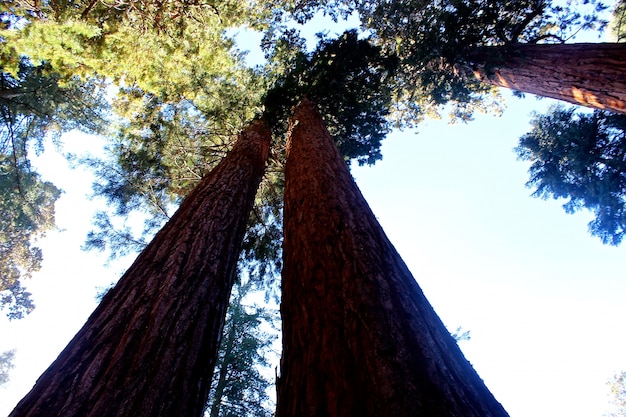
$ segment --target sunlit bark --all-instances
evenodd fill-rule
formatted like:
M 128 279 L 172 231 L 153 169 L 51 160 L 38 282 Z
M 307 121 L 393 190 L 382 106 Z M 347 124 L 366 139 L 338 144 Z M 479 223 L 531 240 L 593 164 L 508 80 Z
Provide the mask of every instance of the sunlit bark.
M 457 67 L 465 76 L 476 78 L 483 82 L 524 92 L 566 101 L 575 104 L 622 113 L 626 113 L 626 43 L 581 43 L 577 44 L 521 44 L 508 46 L 480 48 L 470 55 L 466 64 Z

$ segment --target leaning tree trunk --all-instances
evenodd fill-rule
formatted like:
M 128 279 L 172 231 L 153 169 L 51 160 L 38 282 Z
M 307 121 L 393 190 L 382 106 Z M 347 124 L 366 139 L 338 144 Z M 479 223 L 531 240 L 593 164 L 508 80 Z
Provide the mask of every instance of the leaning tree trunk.
M 233 149 L 217 167 L 207 175 L 183 202 L 180 208 L 103 300 L 83 327 L 12 412 L 11 417 L 197 417 L 202 415 L 205 404 L 246 222 L 264 169 L 269 147 L 270 132 L 264 123 L 254 122 L 240 137 Z
M 277 417 L 384 417 L 451 416 L 475 417 L 506 416 L 506 412 L 484 385 L 426 299 L 409 271 L 384 233 L 350 175 L 345 162 L 339 154 L 312 103 L 305 100 L 296 109 L 291 121 L 287 150 L 284 220 L 284 258 L 281 312 L 283 323 L 283 354 L 278 389 Z
M 480 48 L 470 53 L 465 64 L 456 67 L 464 76 L 475 78 L 483 82 L 524 92 L 566 101 L 575 104 L 622 113 L 626 113 L 626 43 L 580 43 L 578 44 L 522 44 Z

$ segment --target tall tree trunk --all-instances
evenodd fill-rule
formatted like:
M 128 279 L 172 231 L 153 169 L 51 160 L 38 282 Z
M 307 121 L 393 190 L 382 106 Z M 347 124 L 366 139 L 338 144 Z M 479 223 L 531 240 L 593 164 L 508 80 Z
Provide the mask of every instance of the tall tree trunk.
M 254 122 L 240 137 L 233 149 L 217 167 L 207 175 L 182 203 L 179 209 L 100 304 L 83 327 L 12 413 L 11 417 L 123 417 L 200 417 L 205 404 L 246 222 L 264 169 L 269 147 L 270 131 L 263 122 Z
M 521 44 L 505 46 L 479 48 L 468 55 L 466 65 L 456 66 L 466 77 L 474 77 L 483 82 L 524 92 L 566 101 L 574 104 L 626 114 L 626 43 L 580 43 L 578 44 Z
M 426 299 L 409 271 L 384 233 L 350 175 L 346 165 L 311 102 L 305 100 L 296 109 L 291 121 L 287 150 L 284 220 L 284 261 L 281 311 L 283 319 L 283 354 L 278 389 L 277 417 L 350 417 L 457 416 L 472 417 L 507 416 L 506 412 L 486 388 Z

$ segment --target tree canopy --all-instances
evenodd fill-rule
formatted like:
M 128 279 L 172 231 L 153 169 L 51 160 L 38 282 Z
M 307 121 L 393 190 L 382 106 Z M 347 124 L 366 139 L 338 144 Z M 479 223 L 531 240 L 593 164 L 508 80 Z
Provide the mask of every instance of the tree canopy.
M 397 65 L 397 59 L 384 56 L 380 48 L 373 45 L 366 39 L 359 39 L 356 29 L 345 32 L 336 39 L 320 38 L 316 50 L 310 53 L 302 50 L 303 45 L 298 38 L 282 38 L 276 48 L 274 59 L 284 58 L 286 54 L 281 49 L 294 49 L 288 62 L 286 72 L 278 78 L 274 85 L 264 97 L 265 115 L 274 126 L 280 126 L 278 133 L 283 134 L 285 124 L 293 107 L 305 96 L 314 101 L 318 106 L 340 150 L 347 160 L 356 159 L 359 164 L 372 164 L 381 157 L 380 150 L 381 141 L 391 128 L 387 116 L 391 113 L 393 78 Z
M 592 113 L 577 113 L 575 108 L 554 107 L 547 115 L 536 115 L 532 122 L 532 130 L 521 138 L 516 151 L 521 159 L 532 162 L 529 169 L 530 179 L 527 185 L 535 189 L 533 195 L 542 198 L 569 199 L 564 205 L 565 212 L 572 213 L 584 207 L 593 211 L 596 217 L 589 225 L 591 233 L 601 238 L 603 242 L 617 245 L 622 241 L 626 228 L 626 116 L 603 111 L 596 111 Z

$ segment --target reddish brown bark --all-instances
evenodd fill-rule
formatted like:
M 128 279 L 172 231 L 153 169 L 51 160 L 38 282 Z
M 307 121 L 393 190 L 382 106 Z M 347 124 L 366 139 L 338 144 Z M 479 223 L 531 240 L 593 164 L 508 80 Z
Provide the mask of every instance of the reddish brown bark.
M 182 203 L 179 209 L 100 304 L 83 327 L 56 360 L 39 379 L 33 389 L 13 410 L 11 417 L 113 417 L 201 417 L 206 399 L 245 227 L 257 187 L 263 174 L 269 147 L 270 133 L 265 124 L 256 121 L 240 137 L 233 149 L 217 167 L 207 175 Z
M 296 108 L 292 118 L 287 151 L 284 223 L 284 262 L 281 313 L 283 318 L 283 354 L 278 389 L 277 417 L 334 417 L 499 416 L 508 415 L 487 389 L 466 359 L 426 299 L 409 271 L 384 233 L 350 175 L 346 165 L 333 143 L 312 103 L 305 101 Z
M 626 113 L 626 43 L 581 43 L 579 44 L 540 44 L 536 45 L 522 44 L 503 47 L 488 47 L 477 50 L 468 59 L 468 65 L 458 67 L 465 75 L 496 86 L 505 87 L 524 92 L 566 101 L 575 104 L 622 113 Z

